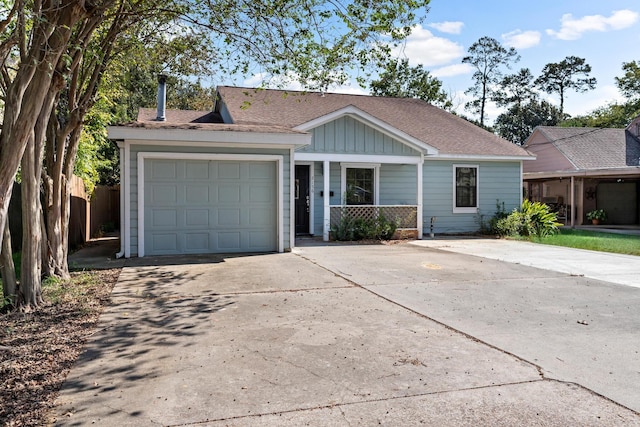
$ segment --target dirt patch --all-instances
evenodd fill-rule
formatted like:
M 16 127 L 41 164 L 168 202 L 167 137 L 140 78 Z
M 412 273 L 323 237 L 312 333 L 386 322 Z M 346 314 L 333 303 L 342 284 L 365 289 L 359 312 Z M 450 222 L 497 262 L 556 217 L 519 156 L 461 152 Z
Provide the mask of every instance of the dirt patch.
M 104 306 L 109 303 L 109 295 L 119 276 L 120 269 L 72 273 L 72 279 L 68 282 L 51 283 L 42 287 L 46 303 L 35 313 L 12 312 L 0 315 L 0 403 L 0 423 L 5 426 L 31 426 L 51 424 L 50 414 L 59 390 L 69 371 L 78 357 L 86 340 L 90 336 Z

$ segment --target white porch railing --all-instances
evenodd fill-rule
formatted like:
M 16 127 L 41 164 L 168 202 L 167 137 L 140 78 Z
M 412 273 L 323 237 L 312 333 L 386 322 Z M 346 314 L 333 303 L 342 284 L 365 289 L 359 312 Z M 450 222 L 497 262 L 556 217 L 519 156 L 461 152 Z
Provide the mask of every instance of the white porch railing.
M 338 225 L 344 216 L 349 216 L 352 218 L 374 219 L 381 215 L 390 221 L 396 223 L 399 230 L 418 230 L 418 206 L 412 205 L 332 205 L 330 208 L 330 227 L 332 228 Z

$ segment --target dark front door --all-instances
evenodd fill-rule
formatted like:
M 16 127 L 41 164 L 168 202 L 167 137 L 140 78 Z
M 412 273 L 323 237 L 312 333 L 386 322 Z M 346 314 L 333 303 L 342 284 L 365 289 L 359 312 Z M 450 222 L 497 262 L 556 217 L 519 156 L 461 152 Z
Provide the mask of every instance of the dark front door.
M 310 193 L 309 189 L 310 177 L 310 167 L 307 165 L 295 165 L 295 230 L 296 234 L 309 234 L 310 229 L 309 225 L 310 215 Z

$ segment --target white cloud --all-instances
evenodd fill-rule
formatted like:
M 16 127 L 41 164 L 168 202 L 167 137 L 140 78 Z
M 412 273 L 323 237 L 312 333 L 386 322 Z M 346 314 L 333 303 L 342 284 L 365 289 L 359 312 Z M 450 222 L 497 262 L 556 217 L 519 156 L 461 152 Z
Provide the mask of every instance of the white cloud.
M 434 76 L 439 78 L 456 76 L 459 75 L 470 74 L 474 71 L 473 67 L 469 64 L 463 63 L 458 64 L 454 64 L 435 69 L 430 73 Z
M 535 46 L 539 44 L 541 39 L 541 34 L 537 31 L 526 31 L 516 30 L 511 32 L 503 34 L 501 36 L 506 46 L 511 47 L 518 49 L 526 49 Z
M 265 73 L 257 73 L 248 78 L 243 81 L 243 86 L 246 87 L 257 87 L 259 86 L 266 80 L 267 76 Z
M 595 90 L 584 93 L 580 93 L 570 92 L 565 98 L 565 112 L 573 116 L 587 114 L 599 108 L 607 105 L 613 102 L 625 102 L 624 98 L 620 93 L 615 85 L 604 85 L 596 88 Z
M 458 21 L 447 21 L 443 22 L 435 23 L 428 24 L 429 27 L 434 28 L 439 31 L 444 33 L 453 34 L 460 34 L 463 27 L 465 23 Z
M 403 48 L 398 48 L 394 53 L 399 55 L 403 54 L 408 58 L 411 65 L 423 64 L 426 67 L 438 66 L 447 64 L 462 57 L 464 52 L 463 47 L 459 44 L 447 39 L 435 36 L 428 30 L 419 25 L 414 27 Z
M 612 12 L 611 16 L 595 15 L 585 16 L 581 18 L 574 18 L 572 14 L 564 14 L 561 19 L 561 27 L 559 31 L 552 30 L 550 29 L 546 30 L 547 34 L 562 40 L 575 40 L 580 38 L 583 33 L 594 31 L 602 32 L 622 29 L 627 28 L 635 24 L 638 20 L 640 16 L 637 12 L 629 10 L 621 10 Z

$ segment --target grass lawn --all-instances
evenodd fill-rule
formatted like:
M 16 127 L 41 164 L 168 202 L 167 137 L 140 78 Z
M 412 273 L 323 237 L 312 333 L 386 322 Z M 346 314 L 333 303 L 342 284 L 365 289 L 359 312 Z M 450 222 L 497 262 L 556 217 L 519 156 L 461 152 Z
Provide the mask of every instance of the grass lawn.
M 583 249 L 640 256 L 640 236 L 636 236 L 572 229 L 564 229 L 560 229 L 559 234 L 542 238 L 532 238 L 533 242 L 552 245 Z

